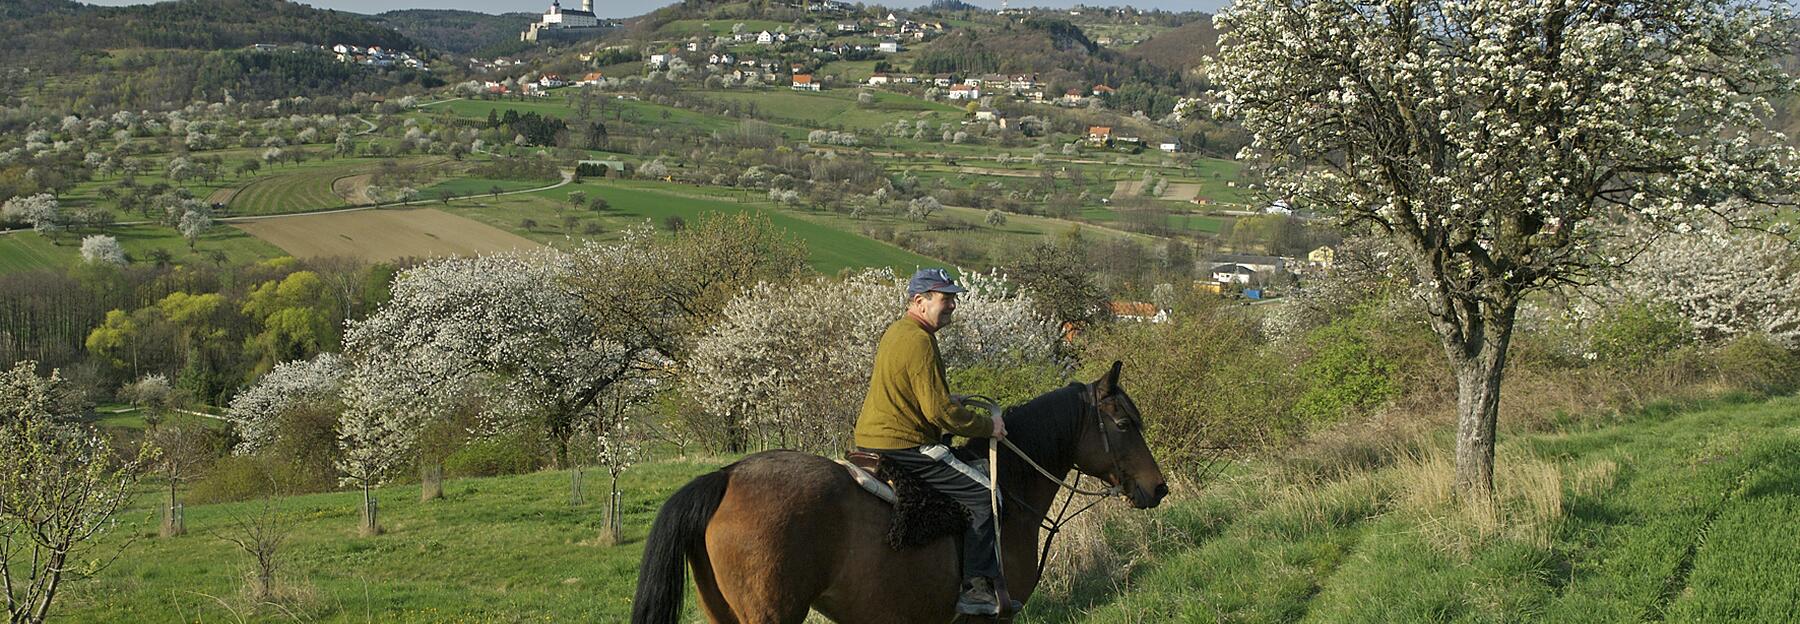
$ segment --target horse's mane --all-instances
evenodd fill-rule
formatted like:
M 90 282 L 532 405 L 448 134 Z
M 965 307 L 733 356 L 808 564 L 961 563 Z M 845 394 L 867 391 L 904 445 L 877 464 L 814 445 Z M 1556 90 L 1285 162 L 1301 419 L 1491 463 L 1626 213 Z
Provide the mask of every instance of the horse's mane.
M 1045 393 L 1023 404 L 1007 407 L 1004 412 L 1004 419 L 1008 433 L 1007 438 L 1034 461 L 1047 466 L 1067 464 L 1071 446 L 1076 434 L 1079 414 L 1083 412 L 1083 384 L 1077 382 Z M 1009 452 L 1002 452 L 1003 471 L 1017 470 L 1025 466 Z M 985 455 L 987 440 L 971 440 L 969 447 L 977 447 Z

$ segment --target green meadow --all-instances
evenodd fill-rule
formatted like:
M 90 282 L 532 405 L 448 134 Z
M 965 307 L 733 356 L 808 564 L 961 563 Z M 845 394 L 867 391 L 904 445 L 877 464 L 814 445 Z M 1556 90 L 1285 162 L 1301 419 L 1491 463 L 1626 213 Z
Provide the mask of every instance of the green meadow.
M 223 252 L 226 263 L 241 263 L 287 255 L 279 249 L 225 224 L 217 224 L 203 233 L 191 252 L 184 240 L 174 228 L 158 225 L 144 224 L 107 227 L 102 233 L 117 238 L 131 261 L 135 263 L 149 262 L 151 251 L 159 249 L 168 252 L 173 263 L 182 264 L 214 261 L 212 252 Z M 36 232 L 16 232 L 0 236 L 0 274 L 22 271 L 39 270 L 63 271 L 79 262 L 81 239 L 97 232 L 83 231 L 58 233 L 54 241 Z
M 779 209 L 744 194 L 725 195 L 716 189 L 710 190 L 676 184 L 636 181 L 592 180 L 548 190 L 518 195 L 454 201 L 448 207 L 452 212 L 553 245 L 573 239 L 611 239 L 624 229 L 648 223 L 661 229 L 669 218 L 676 217 L 691 223 L 706 213 L 731 214 L 752 211 L 767 215 L 775 225 L 806 244 L 813 268 L 829 275 L 845 269 L 888 267 L 907 274 L 921 266 L 941 265 L 940 261 L 802 217 L 800 212 Z M 611 205 L 603 212 L 568 206 L 568 194 L 579 189 L 590 198 L 604 198 Z M 598 235 L 587 235 L 578 227 L 574 232 L 560 227 L 567 216 L 599 223 L 605 231 Z M 524 228 L 521 222 L 530 218 L 538 227 Z
M 1019 621 L 1108 624 L 1118 622 L 1785 622 L 1800 617 L 1800 555 L 1792 547 L 1791 529 L 1800 516 L 1800 398 L 1655 406 L 1638 412 L 1570 425 L 1562 432 L 1506 435 L 1499 450 L 1496 503 L 1473 509 L 1448 502 L 1448 438 L 1370 441 L 1372 452 L 1242 462 L 1203 486 L 1181 483 L 1158 509 L 1141 511 L 1110 501 L 1060 539 L 1044 586 Z M 284 606 L 252 608 L 243 595 L 251 560 L 223 539 L 232 520 L 261 513 L 262 501 L 188 506 L 186 537 L 156 538 L 154 482 L 103 541 L 105 553 L 123 547 L 123 555 L 90 581 L 70 583 L 58 603 L 59 621 L 282 621 L 353 622 L 622 621 L 627 614 L 644 537 L 661 501 L 689 479 L 732 458 L 668 458 L 632 467 L 622 477 L 624 540 L 616 546 L 598 540 L 603 515 L 597 503 L 571 504 L 567 471 L 447 480 L 443 500 L 419 503 L 416 484 L 379 488 L 383 536 L 356 536 L 358 491 L 278 497 L 268 507 L 292 524 L 277 576 Z M 584 478 L 588 501 L 603 500 L 605 476 L 591 472 Z

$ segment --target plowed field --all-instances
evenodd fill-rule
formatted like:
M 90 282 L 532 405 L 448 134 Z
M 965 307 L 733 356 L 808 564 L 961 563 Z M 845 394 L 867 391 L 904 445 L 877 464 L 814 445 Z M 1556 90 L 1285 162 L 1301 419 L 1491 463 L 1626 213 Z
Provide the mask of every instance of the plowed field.
M 488 225 L 433 209 L 373 210 L 345 213 L 299 216 L 238 223 L 233 225 L 300 258 L 339 256 L 354 257 L 372 261 L 384 261 L 402 258 L 477 254 L 538 247 L 538 243 Z

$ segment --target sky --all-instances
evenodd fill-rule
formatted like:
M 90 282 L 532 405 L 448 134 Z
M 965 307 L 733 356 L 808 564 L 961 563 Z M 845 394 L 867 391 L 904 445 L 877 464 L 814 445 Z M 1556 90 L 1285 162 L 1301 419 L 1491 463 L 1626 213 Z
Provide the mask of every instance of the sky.
M 551 0 L 296 0 L 318 8 L 372 14 L 399 9 L 423 8 L 468 10 L 494 14 L 514 12 L 542 13 L 549 5 Z M 1176 11 L 1202 10 L 1212 12 L 1227 4 L 1230 0 L 1132 0 L 1128 2 L 1110 2 L 1098 0 L 1009 0 L 1009 6 L 1037 6 L 1063 8 L 1079 3 L 1094 5 L 1127 4 L 1140 8 Z M 675 2 L 670 0 L 595 0 L 596 13 L 602 17 L 615 18 L 636 16 Z M 109 6 L 151 4 L 151 0 L 81 0 L 87 3 Z M 895 7 L 928 4 L 920 0 L 888 0 L 884 2 L 873 2 Z M 976 6 L 998 8 L 1001 0 L 964 0 Z M 575 8 L 580 7 L 580 0 L 564 0 L 565 5 Z

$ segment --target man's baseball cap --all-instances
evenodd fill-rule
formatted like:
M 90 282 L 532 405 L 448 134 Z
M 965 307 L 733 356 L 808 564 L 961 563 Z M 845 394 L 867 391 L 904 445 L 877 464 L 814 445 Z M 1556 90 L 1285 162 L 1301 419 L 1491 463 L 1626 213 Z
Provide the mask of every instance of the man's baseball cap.
M 910 279 L 907 286 L 907 292 L 908 296 L 920 294 L 927 292 L 960 293 L 966 292 L 966 289 L 957 284 L 947 271 L 941 268 L 919 269 Z

